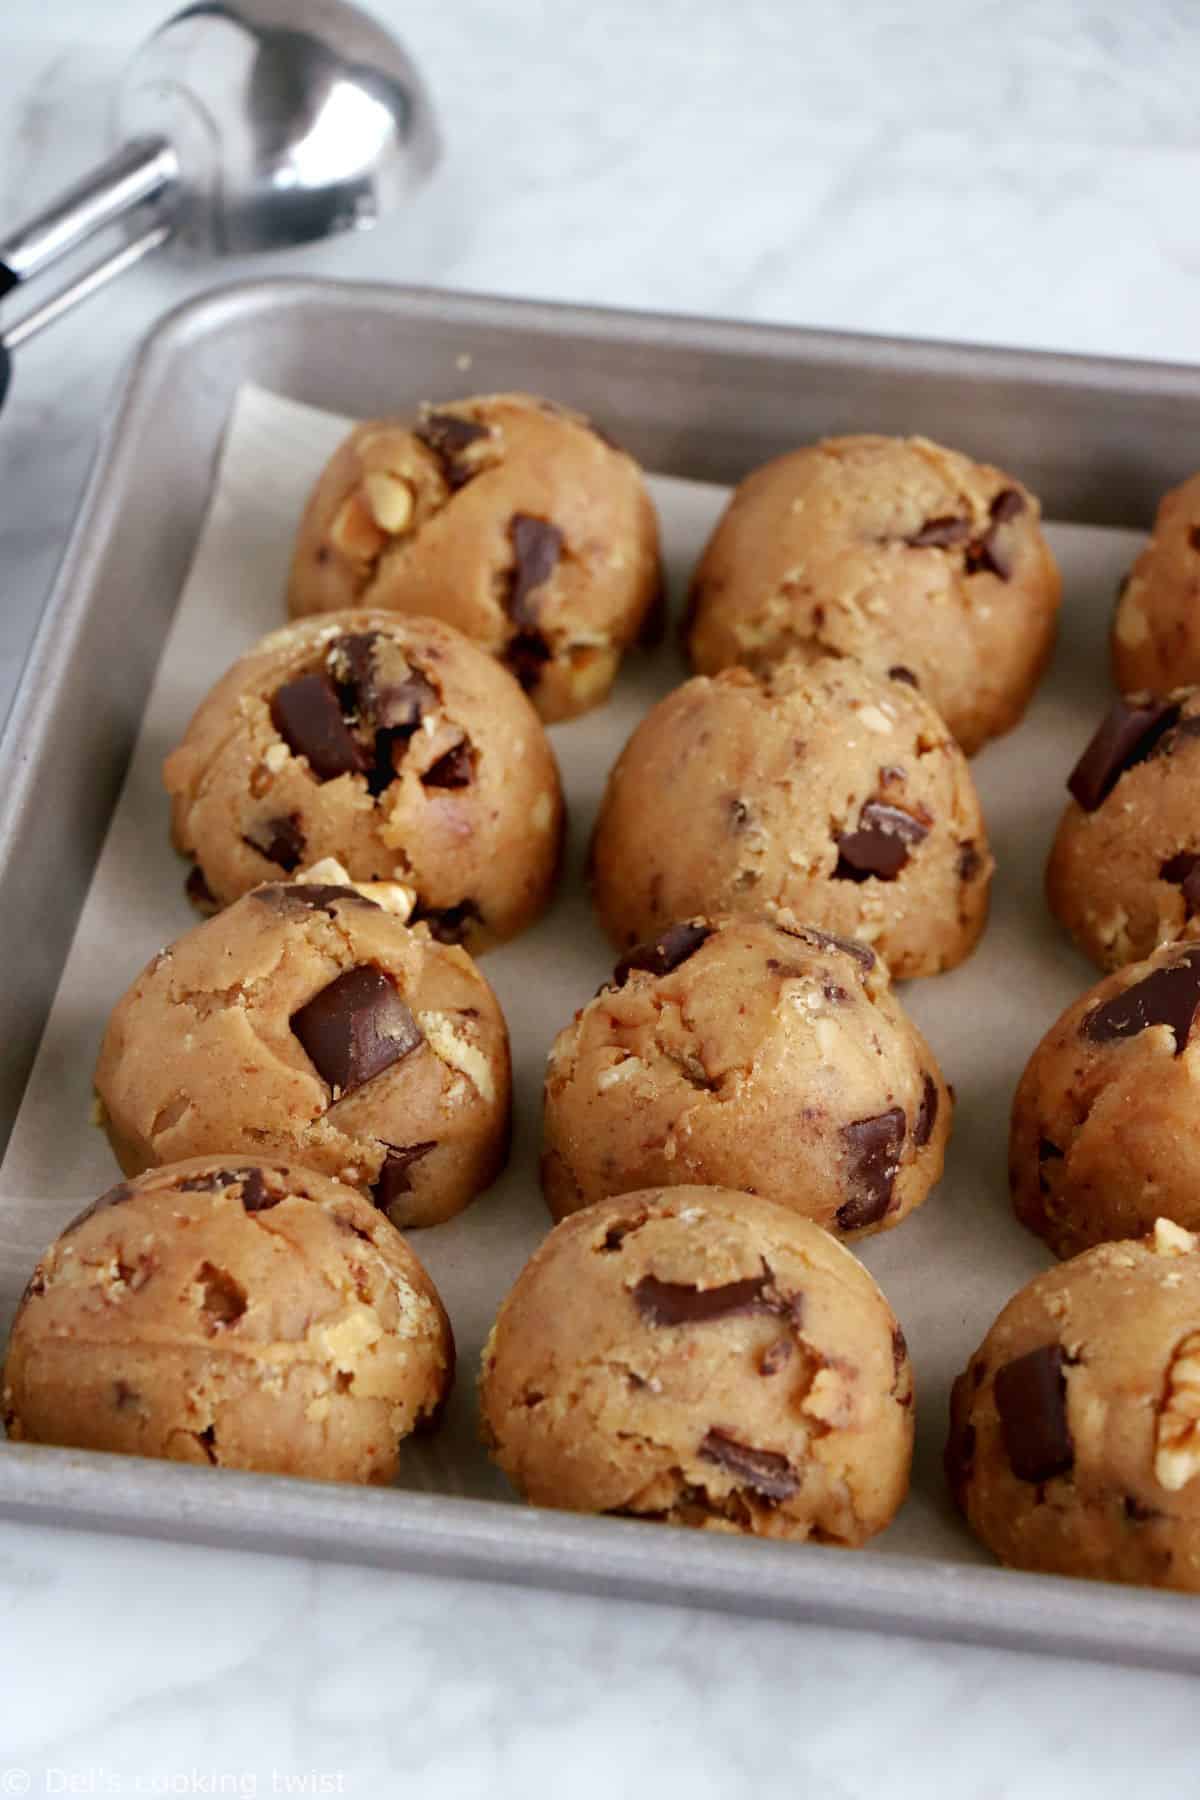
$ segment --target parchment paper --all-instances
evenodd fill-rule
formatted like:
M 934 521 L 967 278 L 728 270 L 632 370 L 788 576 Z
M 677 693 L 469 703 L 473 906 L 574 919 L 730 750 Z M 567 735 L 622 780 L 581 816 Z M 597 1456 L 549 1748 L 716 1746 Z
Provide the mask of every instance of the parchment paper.
M 945 1178 L 933 1198 L 898 1229 L 857 1247 L 898 1313 L 912 1350 L 917 1383 L 917 1448 L 912 1495 L 895 1523 L 876 1544 L 917 1555 L 977 1560 L 982 1556 L 948 1506 L 940 1470 L 949 1384 L 1008 1297 L 1050 1258 L 1012 1219 L 1006 1193 L 1007 1118 L 1013 1087 L 1042 1030 L 1093 977 L 1046 912 L 1041 885 L 1044 860 L 1063 800 L 1063 780 L 1109 696 L 1104 651 L 1107 615 L 1116 581 L 1140 546 L 1137 533 L 1060 525 L 1049 530 L 1066 577 L 1067 603 L 1056 662 L 1023 725 L 974 761 L 998 868 L 990 926 L 979 950 L 963 968 L 901 990 L 957 1092 L 957 1113 Z M 310 485 L 348 422 L 250 388 L 242 390 L 232 416 L 208 514 L 151 695 L 150 704 L 0 1174 L 0 1318 L 7 1321 L 37 1256 L 65 1221 L 119 1176 L 104 1137 L 90 1122 L 92 1068 L 108 1010 L 153 953 L 196 921 L 182 893 L 184 868 L 169 846 L 160 765 L 210 683 L 254 640 L 283 620 L 282 597 L 292 535 Z M 630 657 L 607 707 L 553 731 L 572 818 L 566 877 L 552 912 L 535 929 L 483 961 L 509 1022 L 514 1052 L 516 1123 L 512 1161 L 502 1181 L 457 1219 L 411 1239 L 444 1294 L 459 1348 L 459 1385 L 442 1432 L 405 1450 L 404 1485 L 493 1498 L 512 1497 L 477 1445 L 475 1383 L 479 1352 L 499 1302 L 549 1223 L 537 1183 L 540 1084 L 551 1038 L 611 970 L 613 956 L 591 917 L 581 880 L 585 844 L 608 770 L 642 713 L 685 675 L 671 636 L 662 648 Z M 720 488 L 656 474 L 653 478 L 674 602 L 727 495 Z

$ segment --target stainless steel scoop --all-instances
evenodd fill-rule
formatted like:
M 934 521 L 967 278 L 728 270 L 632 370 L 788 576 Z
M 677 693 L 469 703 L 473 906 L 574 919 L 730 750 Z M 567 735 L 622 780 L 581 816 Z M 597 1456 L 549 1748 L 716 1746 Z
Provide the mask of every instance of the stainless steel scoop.
M 0 333 L 0 404 L 8 388 L 9 351 L 157 248 L 173 240 L 208 255 L 246 254 L 314 241 L 343 230 L 367 228 L 433 170 L 440 147 L 431 102 L 412 61 L 393 36 L 345 0 L 203 0 L 175 14 L 141 47 L 122 80 L 115 112 L 120 147 L 106 162 L 0 244 L 0 301 L 106 228 L 124 226 L 121 245 Z

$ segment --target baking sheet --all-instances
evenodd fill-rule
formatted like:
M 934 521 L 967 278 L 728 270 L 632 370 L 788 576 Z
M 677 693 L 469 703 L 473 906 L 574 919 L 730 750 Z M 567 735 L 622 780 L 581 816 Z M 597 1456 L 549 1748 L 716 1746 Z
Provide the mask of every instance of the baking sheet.
M 901 990 L 957 1091 L 958 1107 L 945 1178 L 932 1199 L 899 1229 L 858 1247 L 905 1326 L 917 1379 L 917 1444 L 912 1495 L 877 1547 L 914 1556 L 987 1561 L 949 1507 L 939 1468 L 950 1382 L 1011 1293 L 1050 1259 L 1010 1218 L 1005 1173 L 1008 1104 L 1023 1063 L 1044 1028 L 1093 976 L 1047 915 L 1041 895 L 1042 866 L 1063 800 L 1062 781 L 1108 697 L 1104 631 L 1112 591 L 1143 540 L 1138 532 L 1055 524 L 1048 533 L 1064 569 L 1067 607 L 1056 661 L 1023 725 L 974 761 L 998 868 L 989 932 L 966 967 Z M 92 1066 L 109 1008 L 152 954 L 195 921 L 182 893 L 183 866 L 170 849 L 159 767 L 208 685 L 256 638 L 279 623 L 292 532 L 311 483 L 348 421 L 248 387 L 238 393 L 205 522 L 130 767 L 0 1172 L 0 1322 L 6 1323 L 39 1252 L 69 1217 L 117 1177 L 104 1135 L 90 1124 Z M 481 1498 L 512 1497 L 477 1445 L 474 1370 L 499 1300 L 550 1223 L 536 1185 L 540 1086 L 549 1041 L 611 969 L 612 955 L 591 918 L 582 883 L 583 851 L 608 770 L 636 721 L 685 673 L 670 639 L 658 652 L 630 657 L 609 706 L 552 731 L 572 815 L 566 877 L 555 905 L 540 926 L 482 962 L 505 1010 L 513 1040 L 516 1111 L 513 1157 L 504 1179 L 455 1221 L 412 1236 L 451 1311 L 460 1353 L 460 1382 L 441 1433 L 406 1450 L 401 1486 Z M 674 604 L 726 495 L 720 487 L 655 474 L 652 478 Z

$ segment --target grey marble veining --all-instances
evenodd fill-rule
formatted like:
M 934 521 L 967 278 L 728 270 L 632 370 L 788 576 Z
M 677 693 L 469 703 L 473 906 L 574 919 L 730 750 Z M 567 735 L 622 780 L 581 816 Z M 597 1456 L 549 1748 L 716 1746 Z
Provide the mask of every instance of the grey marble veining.
M 694 1 L 375 0 L 421 60 L 440 103 L 451 151 L 435 185 L 384 232 L 291 256 L 276 268 L 743 317 L 1195 361 L 1199 355 L 1200 18 L 1191 0 L 1144 0 L 1136 7 L 1054 0 L 841 0 L 841 4 Z M 24 1791 L 5 1771 L 29 1770 L 29 1791 L 159 1791 L 274 1791 L 271 1774 L 311 1777 L 308 1792 L 612 1796 L 861 1795 L 1078 1796 L 1191 1792 L 1198 1736 L 1192 1683 L 1172 1677 L 309 1564 L 6 1527 L 0 1537 L 0 1793 Z M 4 705 L 73 514 L 115 377 L 133 345 L 169 304 L 246 268 L 146 267 L 21 352 L 0 433 L 0 706 Z M 154 0 L 4 0 L 0 8 L 0 220 L 15 221 L 104 146 L 108 86 L 128 48 L 162 16 Z

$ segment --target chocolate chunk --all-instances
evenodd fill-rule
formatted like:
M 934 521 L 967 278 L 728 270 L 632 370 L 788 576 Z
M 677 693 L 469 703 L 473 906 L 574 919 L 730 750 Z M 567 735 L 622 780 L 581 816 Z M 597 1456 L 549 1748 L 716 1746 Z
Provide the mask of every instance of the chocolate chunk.
M 473 924 L 482 923 L 482 916 L 476 904 L 467 898 L 458 903 L 447 907 L 435 908 L 418 903 L 409 921 L 411 925 L 425 922 L 432 937 L 440 943 L 454 945 L 463 943 Z
M 907 811 L 873 799 L 863 805 L 856 830 L 837 837 L 838 858 L 834 871 L 834 879 L 847 879 L 860 883 L 871 877 L 883 880 L 894 880 L 909 861 L 909 846 L 919 844 L 928 834 L 928 827 Z
M 708 1323 L 736 1315 L 779 1311 L 781 1302 L 773 1287 L 773 1276 L 765 1262 L 762 1274 L 708 1289 L 700 1289 L 691 1284 L 663 1282 L 653 1275 L 644 1276 L 632 1289 L 632 1298 L 641 1317 L 649 1325 L 659 1327 Z
M 256 850 L 268 860 L 290 873 L 297 868 L 304 857 L 306 842 L 299 812 L 266 820 L 254 826 L 244 836 L 243 841 Z
M 1124 1516 L 1128 1521 L 1140 1523 L 1145 1522 L 1150 1522 L 1165 1516 L 1161 1510 L 1144 1504 L 1131 1495 L 1125 1495 L 1123 1502 L 1123 1510 Z
M 891 1335 L 894 1377 L 898 1377 L 902 1371 L 908 1358 L 908 1349 L 904 1332 L 897 1324 L 893 1329 Z
M 414 428 L 413 435 L 438 457 L 446 484 L 454 491 L 467 483 L 477 471 L 462 460 L 462 452 L 475 442 L 490 435 L 488 427 L 453 414 L 433 412 L 425 415 Z
M 298 915 L 306 911 L 324 910 L 333 918 L 335 904 L 344 902 L 373 910 L 381 910 L 376 902 L 355 888 L 342 885 L 299 882 L 288 884 L 268 884 L 251 891 L 254 899 L 276 911 L 286 914 Z
M 517 633 L 508 643 L 504 652 L 504 660 L 524 691 L 532 692 L 540 681 L 545 664 L 550 660 L 552 653 L 548 644 L 537 632 L 526 630 Z
M 1173 960 L 1093 1009 L 1082 1020 L 1081 1035 L 1094 1042 L 1104 1043 L 1130 1038 L 1153 1026 L 1167 1025 L 1174 1034 L 1177 1056 L 1186 1048 L 1200 1001 L 1200 946 L 1185 950 Z
M 1068 1423 L 1066 1399 L 1065 1355 L 1060 1345 L 1044 1345 L 1005 1365 L 995 1373 L 993 1392 L 1010 1467 L 1017 1479 L 1038 1485 L 1071 1470 L 1074 1462 L 1074 1449 Z
M 913 1141 L 916 1146 L 923 1147 L 929 1142 L 937 1118 L 939 1101 L 937 1085 L 929 1072 L 925 1072 L 923 1078 L 922 1096 L 913 1129 Z
M 909 547 L 949 547 L 965 541 L 971 536 L 971 524 L 968 519 L 949 515 L 943 515 L 926 520 L 919 530 L 903 540 Z
M 701 1443 L 699 1453 L 701 1458 L 731 1474 L 765 1498 L 783 1501 L 796 1493 L 801 1481 L 784 1455 L 743 1444 L 724 1431 L 714 1427 L 709 1429 Z
M 118 1378 L 113 1383 L 113 1406 L 115 1411 L 123 1411 L 137 1408 L 141 1402 L 141 1394 L 128 1383 L 122 1379 Z
M 1188 537 L 1189 546 L 1194 550 L 1200 550 L 1200 525 L 1194 525 L 1190 527 Z
M 335 1100 L 353 1091 L 417 1049 L 425 1038 L 390 976 L 374 966 L 361 965 L 342 973 L 290 1017 L 290 1025 L 321 1077 L 333 1091 Z
M 379 686 L 375 691 L 372 718 L 377 727 L 410 733 L 419 726 L 425 713 L 436 708 L 440 697 L 428 680 L 418 671 L 411 669 L 403 681 Z
M 730 829 L 735 832 L 739 832 L 745 829 L 750 819 L 750 808 L 744 800 L 733 795 L 727 802 L 729 825 Z
M 911 669 L 902 665 L 893 665 L 887 671 L 889 678 L 907 684 L 915 689 L 919 688 L 919 682 L 917 677 Z
M 839 984 L 826 979 L 822 981 L 821 988 L 822 996 L 829 1004 L 840 1006 L 848 1003 L 851 997 L 849 991 Z M 802 971 L 796 969 L 793 973 L 800 975 Z
M 765 1350 L 758 1364 L 758 1373 L 764 1377 L 771 1377 L 787 1364 L 794 1352 L 795 1346 L 793 1338 L 789 1336 L 780 1336 Z
M 382 635 L 377 631 L 358 634 L 347 634 L 336 639 L 329 645 L 325 660 L 326 669 L 336 686 L 340 708 L 344 713 L 366 719 L 372 718 L 375 693 L 375 655 Z
M 907 1127 L 905 1115 L 901 1108 L 893 1107 L 880 1114 L 855 1121 L 843 1127 L 841 1135 L 847 1146 L 847 1177 L 853 1194 L 838 1210 L 835 1221 L 843 1231 L 856 1230 L 875 1223 L 884 1217 L 890 1204 Z
M 1047 1138 L 1041 1137 L 1038 1142 L 1037 1153 L 1039 1162 L 1064 1159 L 1064 1152 L 1060 1147 Z
M 989 507 L 990 516 L 995 524 L 1005 524 L 1025 511 L 1026 502 L 1023 494 L 1017 488 L 1009 487 L 1004 489 L 994 497 Z
M 800 938 L 816 948 L 828 951 L 835 951 L 849 956 L 860 965 L 864 972 L 869 972 L 875 965 L 876 959 L 875 954 L 867 945 L 826 932 L 816 927 L 787 925 L 776 921 L 776 928 L 790 936 Z
M 241 1201 L 245 1212 L 254 1213 L 269 1209 L 280 1203 L 283 1196 L 271 1194 L 267 1189 L 261 1170 L 254 1166 L 213 1171 L 201 1176 L 191 1177 L 179 1182 L 179 1192 L 217 1192 L 240 1182 L 242 1186 Z
M 412 1166 L 437 1148 L 436 1139 L 405 1146 L 388 1145 L 387 1152 L 377 1178 L 370 1191 L 373 1202 L 380 1211 L 390 1215 L 391 1209 L 404 1196 L 413 1191 L 409 1172 Z
M 295 755 L 306 757 L 313 773 L 321 782 L 349 773 L 366 773 L 368 761 L 343 718 L 333 682 L 323 673 L 301 677 L 279 688 L 272 697 L 270 707 L 271 722 Z
M 982 864 L 982 857 L 974 841 L 966 840 L 959 843 L 956 864 L 956 871 L 961 882 L 968 883 L 976 878 Z
M 1200 908 L 1200 852 L 1184 851 L 1175 855 L 1163 863 L 1160 868 L 1161 878 L 1181 888 L 1185 906 L 1185 917 L 1190 920 Z
M 1099 807 L 1124 772 L 1148 758 L 1166 732 L 1179 720 L 1179 704 L 1144 695 L 1134 700 L 1117 698 L 1068 778 L 1068 791 L 1084 811 L 1093 812 Z
M 973 1467 L 976 1444 L 976 1430 L 970 1418 L 971 1398 L 971 1386 L 965 1374 L 957 1377 L 953 1384 L 950 1403 L 950 1427 L 944 1454 L 944 1469 L 952 1495 L 958 1508 L 965 1511 L 966 1490 Z
M 682 922 L 671 927 L 653 942 L 635 947 L 615 965 L 610 985 L 622 987 L 633 971 L 647 971 L 660 978 L 673 971 L 694 954 L 712 934 L 713 927 L 697 922 Z
M 509 615 L 518 627 L 529 628 L 537 625 L 538 609 L 531 599 L 532 594 L 550 578 L 559 561 L 563 544 L 562 531 L 548 522 L 526 514 L 515 514 L 510 521 L 509 534 L 513 545 L 515 564 L 506 604 Z
M 464 741 L 445 753 L 421 777 L 423 786 L 456 789 L 470 785 L 473 779 L 473 758 L 469 744 Z
M 208 886 L 203 871 L 196 864 L 190 871 L 185 882 L 186 897 L 200 909 L 206 912 L 213 912 L 217 910 L 217 902 Z

